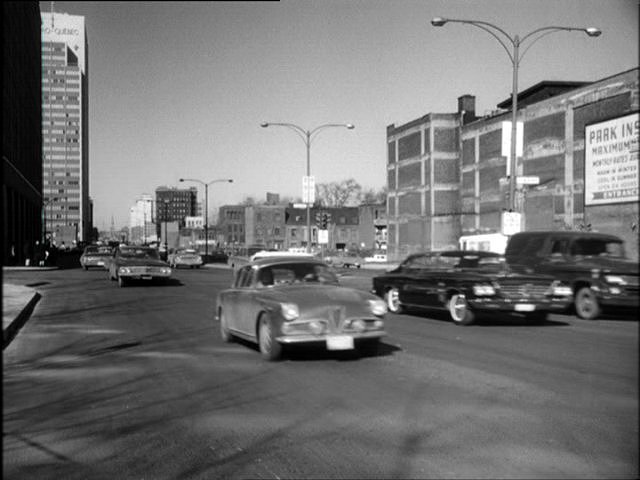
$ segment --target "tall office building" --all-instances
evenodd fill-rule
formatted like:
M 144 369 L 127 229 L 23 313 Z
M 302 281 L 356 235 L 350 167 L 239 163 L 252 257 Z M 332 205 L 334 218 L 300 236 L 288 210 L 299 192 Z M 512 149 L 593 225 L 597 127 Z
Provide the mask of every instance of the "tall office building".
M 43 159 L 43 196 L 46 233 L 59 243 L 63 241 L 69 246 L 73 240 L 85 241 L 90 238 L 92 223 L 89 194 L 88 123 L 88 48 L 84 17 L 52 12 L 48 13 L 42 12 L 41 16 L 42 22 L 42 115 Z

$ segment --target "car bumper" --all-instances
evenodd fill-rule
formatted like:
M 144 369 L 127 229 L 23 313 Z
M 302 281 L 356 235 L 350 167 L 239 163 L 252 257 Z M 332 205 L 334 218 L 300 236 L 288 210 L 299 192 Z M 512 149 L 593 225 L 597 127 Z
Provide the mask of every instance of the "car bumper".
M 523 299 L 516 301 L 510 301 L 487 298 L 488 299 L 467 299 L 471 308 L 478 311 L 494 311 L 520 313 L 525 314 L 535 312 L 560 312 L 565 311 L 571 304 L 571 299 L 552 299 L 544 301 L 532 301 L 527 299 Z
M 157 272 L 149 273 L 139 273 L 119 273 L 118 276 L 124 279 L 132 280 L 145 280 L 166 279 L 171 277 L 171 273 L 161 273 Z
M 319 335 L 309 334 L 285 335 L 281 335 L 275 338 L 279 343 L 286 344 L 298 344 L 313 343 L 330 345 L 333 340 L 337 338 L 345 340 L 348 336 L 354 342 L 361 340 L 377 339 L 386 336 L 386 332 L 382 330 L 376 330 L 357 333 L 340 334 L 332 335 L 323 334 Z

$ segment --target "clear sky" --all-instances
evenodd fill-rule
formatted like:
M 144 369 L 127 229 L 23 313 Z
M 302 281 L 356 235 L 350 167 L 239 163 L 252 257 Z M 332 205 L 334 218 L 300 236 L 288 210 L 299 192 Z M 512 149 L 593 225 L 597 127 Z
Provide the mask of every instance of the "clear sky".
M 90 194 L 94 202 L 94 223 L 100 230 L 128 225 L 129 209 L 141 193 L 153 194 L 157 186 L 198 186 L 200 200 L 205 196 L 201 185 L 178 183 L 181 177 L 208 181 L 233 177 L 234 183 L 216 183 L 209 188 L 209 214 L 222 205 L 238 203 L 248 196 L 264 201 L 267 191 L 299 198 L 306 169 L 306 144 L 292 131 L 284 127 L 260 128 L 261 121 L 294 123 L 307 131 L 326 123 L 353 123 L 356 129 L 330 128 L 322 131 L 311 143 L 311 172 L 318 184 L 353 178 L 365 188 L 381 189 L 386 181 L 386 126 L 402 124 L 431 112 L 456 112 L 459 95 L 476 95 L 476 114 L 485 114 L 511 95 L 512 65 L 505 51 L 493 37 L 478 28 L 457 23 L 435 28 L 429 22 L 435 16 L 491 22 L 515 37 L 545 26 L 599 27 L 604 33 L 596 39 L 577 32 L 556 32 L 534 43 L 520 64 L 519 87 L 521 91 L 543 80 L 595 81 L 638 66 L 638 0 L 285 0 L 278 2 L 53 2 L 54 11 L 84 16 L 88 37 L 89 65 L 89 92 Z M 51 2 L 40 2 L 41 11 L 51 11 Z

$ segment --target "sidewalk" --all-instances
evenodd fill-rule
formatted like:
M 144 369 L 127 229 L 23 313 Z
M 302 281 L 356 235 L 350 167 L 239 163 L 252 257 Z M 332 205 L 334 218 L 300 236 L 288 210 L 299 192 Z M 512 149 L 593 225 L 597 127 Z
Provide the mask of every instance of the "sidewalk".
M 2 290 L 3 340 L 3 350 L 9 345 L 20 329 L 27 321 L 41 296 L 35 289 L 30 287 L 8 283 L 3 281 Z M 47 267 L 41 268 L 35 267 L 3 267 L 3 270 L 29 270 L 44 269 L 49 270 L 57 268 L 55 267 Z

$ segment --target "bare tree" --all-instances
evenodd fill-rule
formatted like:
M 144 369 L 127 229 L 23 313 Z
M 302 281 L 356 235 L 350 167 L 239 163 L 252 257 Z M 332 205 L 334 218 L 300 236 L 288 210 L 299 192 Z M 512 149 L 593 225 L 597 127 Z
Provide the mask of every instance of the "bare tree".
M 352 178 L 338 182 L 322 183 L 316 185 L 317 203 L 322 206 L 327 207 L 340 207 L 352 205 L 358 203 L 361 195 L 362 189 L 361 185 Z
M 386 201 L 388 190 L 387 186 L 383 186 L 383 187 L 377 190 L 371 188 L 363 191 L 360 199 L 360 203 L 365 204 L 379 204 L 386 203 Z

